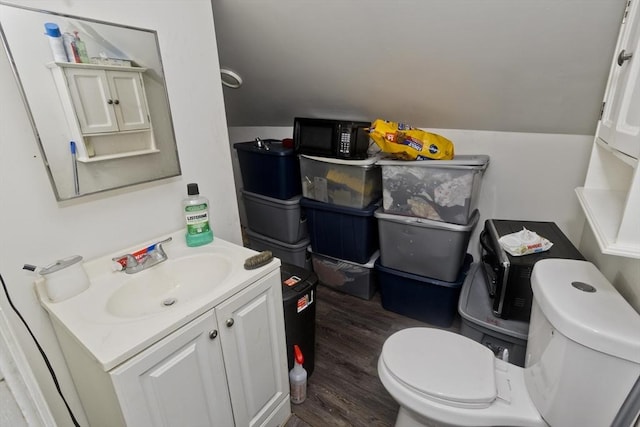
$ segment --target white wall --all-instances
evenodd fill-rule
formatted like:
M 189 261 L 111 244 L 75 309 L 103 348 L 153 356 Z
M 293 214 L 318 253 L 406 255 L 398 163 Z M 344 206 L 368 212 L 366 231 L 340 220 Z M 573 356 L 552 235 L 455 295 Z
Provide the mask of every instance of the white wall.
M 75 412 L 84 421 L 78 401 L 47 315 L 37 302 L 32 286 L 33 276 L 22 269 L 24 262 L 42 266 L 69 255 L 79 254 L 88 259 L 145 241 L 182 227 L 181 204 L 188 182 L 199 182 L 202 195 L 208 196 L 212 205 L 211 213 L 214 232 L 218 237 L 240 243 L 240 227 L 234 188 L 211 5 L 208 0 L 132 0 L 95 0 L 90 2 L 77 0 L 15 0 L 10 3 L 157 30 L 182 168 L 183 176 L 63 203 L 56 202 L 24 107 L 4 51 L 0 49 L 0 196 L 2 203 L 0 214 L 0 271 L 12 298 L 50 358 Z M 8 305 L 5 296 L 0 294 L 0 304 L 10 320 L 59 425 L 70 425 L 69 419 L 36 348 Z

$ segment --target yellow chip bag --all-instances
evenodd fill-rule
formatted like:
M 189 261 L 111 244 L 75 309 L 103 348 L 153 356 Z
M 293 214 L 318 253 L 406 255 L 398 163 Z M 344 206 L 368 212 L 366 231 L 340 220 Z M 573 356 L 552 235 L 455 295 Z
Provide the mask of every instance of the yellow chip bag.
M 408 160 L 422 160 L 426 159 L 447 160 L 453 159 L 454 155 L 454 144 L 448 139 L 436 134 L 413 128 L 405 124 L 377 119 L 373 123 L 370 129 L 370 136 L 383 152 L 388 153 L 400 158 Z

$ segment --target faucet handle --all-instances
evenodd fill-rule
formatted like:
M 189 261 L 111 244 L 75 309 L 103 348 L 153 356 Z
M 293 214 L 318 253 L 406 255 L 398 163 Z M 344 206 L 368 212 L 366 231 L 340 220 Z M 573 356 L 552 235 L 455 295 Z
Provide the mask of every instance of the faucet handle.
M 153 249 L 150 254 L 152 256 L 157 259 L 167 259 L 167 255 L 164 250 L 163 245 L 165 243 L 171 242 L 172 238 L 170 237 L 153 245 Z
M 121 265 L 123 267 L 119 270 L 126 269 L 124 270 L 129 270 L 138 266 L 139 264 L 137 259 L 131 254 L 127 254 L 122 256 L 112 258 L 112 260 Z

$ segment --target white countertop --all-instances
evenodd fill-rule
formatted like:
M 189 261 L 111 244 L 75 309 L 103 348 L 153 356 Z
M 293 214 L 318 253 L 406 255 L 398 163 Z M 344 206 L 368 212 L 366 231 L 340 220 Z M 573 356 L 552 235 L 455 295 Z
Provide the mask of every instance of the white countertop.
M 66 329 L 107 372 L 139 352 L 217 305 L 224 300 L 280 267 L 280 261 L 275 259 L 265 266 L 252 270 L 244 270 L 244 260 L 258 252 L 233 244 L 216 237 L 212 243 L 198 247 L 186 247 L 183 230 L 156 238 L 151 241 L 138 244 L 109 255 L 85 262 L 83 266 L 90 280 L 89 288 L 77 295 L 60 302 L 53 302 L 47 297 L 44 279 L 38 279 L 35 284 L 42 305 L 48 312 L 52 320 Z M 173 305 L 158 313 L 130 318 L 113 316 L 106 308 L 107 301 L 111 295 L 131 278 L 143 273 L 127 274 L 122 271 L 114 272 L 112 257 L 132 252 L 172 236 L 172 241 L 163 246 L 169 259 L 195 254 L 215 253 L 230 260 L 232 266 L 231 273 L 220 283 L 212 283 L 211 289 L 196 298 Z

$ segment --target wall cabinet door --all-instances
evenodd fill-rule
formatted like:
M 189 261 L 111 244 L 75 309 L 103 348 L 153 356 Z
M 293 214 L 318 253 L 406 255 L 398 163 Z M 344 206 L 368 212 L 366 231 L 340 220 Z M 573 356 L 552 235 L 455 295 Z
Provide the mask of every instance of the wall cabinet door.
M 126 423 L 130 426 L 215 426 L 226 427 L 234 425 L 228 391 L 220 340 L 217 331 L 217 324 L 214 311 L 210 311 L 136 356 L 110 373 Z
M 640 259 L 640 228 L 637 223 L 640 216 L 640 171 L 638 159 L 640 152 L 640 0 L 629 0 L 627 6 L 611 68 L 605 96 L 605 103 L 601 120 L 599 121 L 591 157 L 584 186 L 576 189 L 578 197 L 601 250 L 606 254 Z
M 225 301 L 216 308 L 217 317 L 220 323 L 220 333 L 234 416 L 237 426 L 260 426 L 289 395 L 286 349 L 280 277 L 277 272 L 258 285 L 248 288 L 229 300 Z
M 615 55 L 610 72 L 602 117 L 598 126 L 597 136 L 613 148 L 627 155 L 637 159 L 640 154 L 640 24 L 638 14 L 640 0 L 632 0 L 628 4 L 618 41 Z
M 112 71 L 97 69 L 71 68 L 65 68 L 65 73 L 76 115 L 83 134 L 89 134 L 147 129 L 150 127 L 146 98 L 140 72 L 132 71 Z

